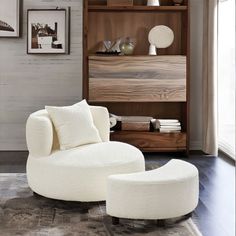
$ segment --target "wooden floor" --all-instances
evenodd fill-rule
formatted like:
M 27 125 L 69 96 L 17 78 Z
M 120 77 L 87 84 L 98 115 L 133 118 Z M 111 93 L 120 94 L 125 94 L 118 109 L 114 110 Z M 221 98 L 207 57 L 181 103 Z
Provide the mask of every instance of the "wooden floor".
M 225 158 L 222 154 L 221 157 L 216 157 L 201 155 L 192 155 L 188 158 L 182 158 L 182 155 L 178 154 L 153 154 L 145 154 L 146 161 L 153 162 L 163 165 L 169 160 L 173 158 L 178 158 L 183 159 L 192 163 L 198 168 L 200 176 L 200 199 L 199 204 L 193 215 L 193 219 L 200 229 L 204 236 L 235 236 L 235 163 L 229 159 Z M 25 165 L 27 157 L 27 152 L 0 152 L 0 173 L 21 173 L 25 172 Z

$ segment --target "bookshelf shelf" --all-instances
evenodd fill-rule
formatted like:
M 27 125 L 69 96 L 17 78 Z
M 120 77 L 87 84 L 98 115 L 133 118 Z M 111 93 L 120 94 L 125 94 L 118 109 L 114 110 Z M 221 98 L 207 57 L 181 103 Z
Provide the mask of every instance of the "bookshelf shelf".
M 120 7 L 111 7 L 99 5 L 91 5 L 89 6 L 88 7 L 88 11 L 135 11 L 157 11 L 155 12 L 161 11 L 159 12 L 166 11 L 185 11 L 189 8 L 186 6 L 157 6 L 159 7 L 153 6 L 138 6 L 124 7 L 118 6 Z

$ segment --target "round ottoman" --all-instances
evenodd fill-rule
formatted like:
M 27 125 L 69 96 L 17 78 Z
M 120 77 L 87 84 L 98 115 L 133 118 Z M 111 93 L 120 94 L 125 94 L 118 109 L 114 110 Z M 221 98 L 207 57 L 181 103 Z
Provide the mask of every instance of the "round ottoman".
M 106 201 L 107 214 L 118 218 L 141 219 L 146 219 L 159 220 L 172 218 L 182 216 L 191 213 L 196 207 L 198 203 L 199 189 L 198 171 L 196 167 L 187 162 L 173 159 L 163 166 L 154 170 L 138 173 L 114 175 L 108 177 L 108 187 Z
M 55 199 L 73 201 L 83 201 L 87 202 L 96 201 L 103 201 L 106 197 L 106 181 L 108 176 L 114 174 L 128 173 L 144 171 L 145 170 L 145 166 L 143 154 L 136 148 L 128 144 L 117 142 L 101 142 L 103 143 L 92 144 L 68 150 L 62 151 L 57 150 L 48 156 L 39 158 L 29 155 L 27 163 L 27 176 L 29 185 L 34 192 L 46 197 Z

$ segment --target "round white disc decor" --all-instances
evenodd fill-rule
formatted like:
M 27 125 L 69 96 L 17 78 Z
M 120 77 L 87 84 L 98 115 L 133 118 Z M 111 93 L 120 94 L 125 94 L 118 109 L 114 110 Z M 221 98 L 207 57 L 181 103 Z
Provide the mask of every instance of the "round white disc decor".
M 164 25 L 158 25 L 151 29 L 148 36 L 149 42 L 151 45 L 155 45 L 157 49 L 158 48 L 166 48 L 170 46 L 173 43 L 174 39 L 174 35 L 173 30 L 168 27 Z

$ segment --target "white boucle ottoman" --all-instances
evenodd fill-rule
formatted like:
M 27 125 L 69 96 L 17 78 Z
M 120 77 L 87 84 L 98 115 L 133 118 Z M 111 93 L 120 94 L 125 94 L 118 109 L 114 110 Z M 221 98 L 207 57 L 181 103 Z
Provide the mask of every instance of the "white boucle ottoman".
M 198 203 L 199 191 L 199 181 L 197 168 L 193 165 L 184 161 L 173 159 L 163 166 L 157 169 L 149 171 L 136 173 L 112 175 L 108 177 L 106 201 L 106 206 L 107 214 L 113 217 L 113 224 L 119 223 L 119 218 L 160 220 L 178 217 L 191 213 L 196 207 Z

